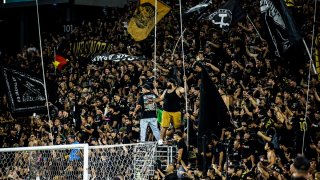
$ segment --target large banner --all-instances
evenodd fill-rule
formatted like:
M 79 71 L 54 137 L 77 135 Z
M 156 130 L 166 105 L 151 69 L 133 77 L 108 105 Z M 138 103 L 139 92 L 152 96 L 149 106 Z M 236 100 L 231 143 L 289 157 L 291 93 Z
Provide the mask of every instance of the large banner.
M 3 67 L 2 70 L 3 75 L 7 92 L 7 96 L 10 106 L 12 113 L 29 112 L 34 111 L 45 110 L 45 93 L 43 81 L 24 72 L 19 71 Z
M 89 41 L 84 41 L 74 42 L 70 43 L 70 45 L 71 53 L 76 56 L 81 57 L 85 57 L 87 58 L 97 54 L 101 54 L 107 52 L 108 49 L 110 45 L 109 43 L 99 41 L 91 40 L 87 40 Z
M 146 57 L 142 56 L 135 56 L 124 54 L 119 53 L 117 54 L 107 54 L 99 55 L 95 56 L 92 60 L 92 62 L 96 62 L 109 61 L 113 61 L 117 62 L 122 61 L 133 61 L 146 60 Z

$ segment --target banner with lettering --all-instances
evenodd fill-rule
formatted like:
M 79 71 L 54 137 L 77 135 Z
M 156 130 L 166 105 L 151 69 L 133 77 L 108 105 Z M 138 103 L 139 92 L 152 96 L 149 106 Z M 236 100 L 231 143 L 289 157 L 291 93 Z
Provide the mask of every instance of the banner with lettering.
M 2 73 L 4 80 L 6 88 L 6 92 L 8 100 L 12 113 L 29 112 L 40 111 L 45 110 L 45 94 L 44 85 L 42 80 L 23 72 L 8 68 L 4 67 L 2 69 Z
M 133 61 L 146 60 L 146 57 L 142 56 L 132 56 L 132 55 L 117 53 L 119 54 L 106 54 L 95 56 L 92 60 L 92 62 L 96 62 L 109 61 L 113 61 L 117 62 L 122 61 Z
M 101 54 L 107 52 L 107 51 L 110 46 L 110 44 L 105 42 L 92 40 L 89 40 L 87 41 L 71 42 L 70 45 L 71 53 L 76 56 L 88 58 L 93 56 L 97 54 Z

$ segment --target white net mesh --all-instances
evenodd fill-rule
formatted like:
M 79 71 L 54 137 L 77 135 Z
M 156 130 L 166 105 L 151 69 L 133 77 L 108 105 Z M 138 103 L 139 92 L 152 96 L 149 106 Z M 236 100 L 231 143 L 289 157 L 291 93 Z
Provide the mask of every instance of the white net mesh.
M 154 156 L 156 149 L 156 143 L 142 143 L 140 144 L 114 145 L 110 146 L 92 146 L 88 148 L 88 145 L 81 144 L 75 145 L 53 146 L 37 147 L 0 149 L 0 179 L 11 179 L 40 180 L 63 180 L 92 179 L 96 180 L 101 179 L 111 179 L 117 176 L 121 176 L 126 179 L 148 179 L 153 173 L 152 169 L 154 161 Z
M 124 177 L 126 180 L 133 179 L 149 179 L 149 176 L 153 175 L 152 168 L 154 161 L 154 156 L 156 149 L 156 143 L 143 143 L 139 144 L 116 145 L 112 146 L 93 146 L 89 147 L 89 172 L 92 178 L 99 179 L 112 179 L 113 177 L 120 176 Z
M 55 180 L 62 179 L 83 179 L 83 174 L 84 170 L 83 165 L 84 149 L 80 147 L 75 148 L 75 147 L 69 148 L 66 146 L 62 149 L 54 149 L 55 147 L 53 145 L 52 149 L 47 150 L 33 148 L 32 149 L 28 148 L 13 148 L 11 152 L 9 149 L 0 149 L 0 179 L 26 179 L 24 180 L 51 179 Z

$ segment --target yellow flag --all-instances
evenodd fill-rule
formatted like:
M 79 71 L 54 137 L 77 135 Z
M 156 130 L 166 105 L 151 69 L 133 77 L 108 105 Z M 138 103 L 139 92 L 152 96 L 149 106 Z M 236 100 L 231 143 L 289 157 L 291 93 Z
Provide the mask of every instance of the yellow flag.
M 140 0 L 140 2 L 139 6 L 136 10 L 128 25 L 128 31 L 131 35 L 135 41 L 140 41 L 146 39 L 154 27 L 155 25 L 154 21 L 155 19 L 154 14 L 155 16 L 155 0 Z M 157 18 L 157 24 L 171 9 L 171 8 L 165 4 L 159 1 L 157 1 L 157 15 L 156 20 Z

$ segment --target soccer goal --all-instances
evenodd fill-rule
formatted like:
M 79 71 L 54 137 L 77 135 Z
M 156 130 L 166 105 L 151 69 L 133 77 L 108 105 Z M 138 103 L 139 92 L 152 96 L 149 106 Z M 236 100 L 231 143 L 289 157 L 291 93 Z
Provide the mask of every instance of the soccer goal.
M 89 146 L 85 144 L 60 145 L 56 146 L 47 146 L 15 148 L 10 148 L 0 149 L 0 179 L 14 179 L 37 180 L 41 180 L 45 179 L 52 180 L 87 180 L 110 179 L 117 176 L 121 176 L 126 179 L 149 179 L 154 161 L 154 156 L 156 149 L 156 143 L 138 143 L 136 144 L 110 145 L 106 146 Z
M 0 179 L 15 179 L 38 180 L 47 179 L 54 180 L 77 179 L 89 180 L 88 171 L 88 144 L 73 144 L 71 145 L 44 146 L 34 147 L 28 147 L 10 148 L 0 149 Z

